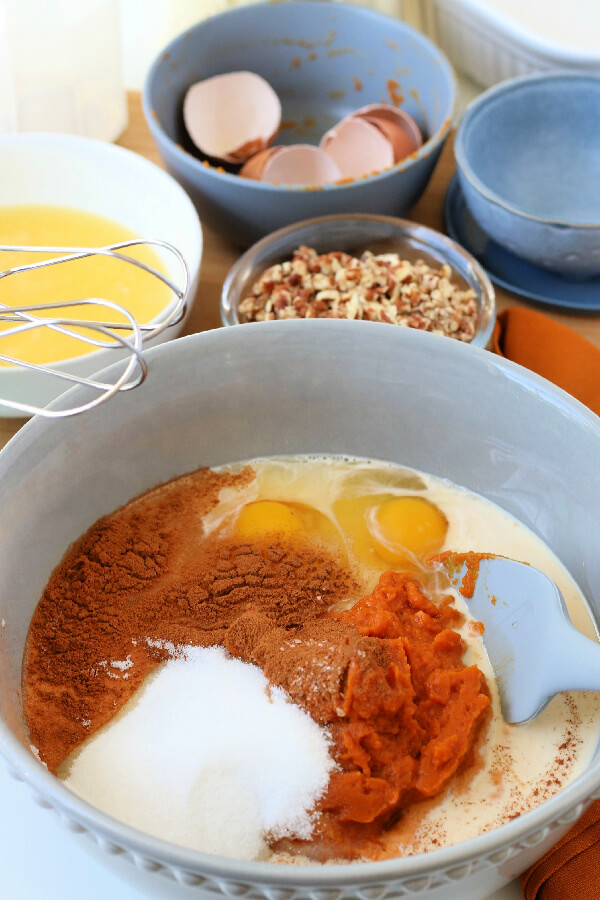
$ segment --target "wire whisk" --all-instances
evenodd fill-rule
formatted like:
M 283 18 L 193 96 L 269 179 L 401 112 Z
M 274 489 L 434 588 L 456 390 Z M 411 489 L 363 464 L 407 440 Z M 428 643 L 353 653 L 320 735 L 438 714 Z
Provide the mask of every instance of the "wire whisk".
M 124 362 L 120 373 L 110 382 L 100 381 L 92 375 L 84 376 L 57 367 L 28 362 L 0 353 L 0 362 L 64 381 L 66 387 L 74 384 L 87 385 L 96 393 L 89 401 L 60 409 L 53 409 L 9 397 L 0 397 L 0 405 L 28 415 L 38 414 L 50 418 L 63 418 L 87 411 L 108 400 L 118 392 L 134 389 L 143 382 L 147 374 L 147 364 L 142 355 L 144 344 L 180 322 L 187 313 L 187 295 L 190 279 L 187 263 L 178 249 L 168 242 L 156 239 L 135 238 L 98 248 L 0 245 L 0 251 L 60 254 L 0 271 L 0 279 L 93 256 L 106 256 L 136 266 L 159 280 L 168 287 L 174 299 L 152 323 L 140 324 L 130 312 L 118 303 L 102 298 L 90 298 L 15 306 L 0 303 L 0 322 L 9 326 L 0 330 L 0 339 L 45 328 L 76 338 L 94 348 L 120 351 L 118 358 Z M 148 246 L 165 251 L 176 259 L 181 275 L 179 283 L 152 266 L 124 252 L 131 247 Z M 55 312 L 83 306 L 97 306 L 117 312 L 125 321 L 84 320 L 55 314 Z M 0 368 L 0 373 L 15 370 Z M 51 309 L 53 315 L 43 315 Z

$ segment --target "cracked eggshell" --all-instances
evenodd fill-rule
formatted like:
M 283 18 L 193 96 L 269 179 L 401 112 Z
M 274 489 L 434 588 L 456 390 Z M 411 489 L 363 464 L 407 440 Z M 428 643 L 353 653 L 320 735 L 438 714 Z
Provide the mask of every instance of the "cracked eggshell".
M 300 144 L 277 148 L 277 152 L 270 156 L 266 161 L 261 180 L 278 184 L 316 186 L 337 181 L 343 177 L 334 159 L 321 149 L 312 145 Z
M 192 85 L 185 95 L 183 107 L 184 123 L 192 141 L 202 153 L 214 159 L 237 164 L 243 163 L 251 156 L 269 145 L 279 130 L 281 119 L 281 104 L 273 88 L 259 75 L 245 70 L 214 76 Z
M 239 176 L 255 180 L 262 180 L 263 173 L 267 162 L 272 156 L 282 151 L 284 148 L 280 146 L 275 147 L 268 147 L 259 151 L 248 159 L 239 171 Z
M 369 122 L 374 125 L 385 135 L 392 145 L 394 152 L 394 162 L 397 163 L 419 149 L 423 142 L 422 134 L 415 120 L 403 110 L 388 104 L 372 104 L 359 109 L 351 117 L 357 117 Z
M 325 134 L 321 140 L 320 146 L 336 163 L 341 173 L 342 178 L 359 178 L 391 167 L 394 163 L 394 152 L 392 144 L 381 130 L 375 125 L 363 118 L 350 116 L 345 118 Z

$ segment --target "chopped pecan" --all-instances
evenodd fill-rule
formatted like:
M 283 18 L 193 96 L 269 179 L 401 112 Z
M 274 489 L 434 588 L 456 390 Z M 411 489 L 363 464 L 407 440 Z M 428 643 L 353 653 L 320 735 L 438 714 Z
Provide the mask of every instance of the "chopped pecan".
M 452 268 L 446 263 L 437 269 L 420 260 L 408 261 L 395 254 L 364 253 L 360 259 L 341 251 L 318 255 L 315 249 L 303 246 L 295 251 L 292 258 L 266 270 L 240 304 L 240 314 L 246 322 L 278 318 L 345 318 L 385 322 L 429 331 L 469 342 L 476 333 L 479 311 L 474 290 L 461 288 L 452 281 Z

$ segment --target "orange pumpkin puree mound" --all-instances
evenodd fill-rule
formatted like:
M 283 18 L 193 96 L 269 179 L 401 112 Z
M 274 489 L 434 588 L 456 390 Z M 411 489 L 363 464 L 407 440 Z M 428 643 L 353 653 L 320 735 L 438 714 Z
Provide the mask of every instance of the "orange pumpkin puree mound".
M 485 553 L 470 551 L 463 553 L 452 551 L 445 551 L 429 558 L 428 565 L 432 567 L 441 564 L 450 575 L 456 575 L 465 565 L 465 572 L 458 591 L 466 598 L 472 598 L 479 574 L 479 568 L 481 560 L 497 558 L 496 554 Z
M 483 673 L 475 666 L 464 666 L 461 659 L 466 648 L 459 634 L 451 627 L 462 622 L 462 616 L 451 604 L 450 596 L 437 606 L 425 596 L 421 583 L 412 575 L 389 572 L 382 575 L 373 593 L 359 601 L 352 609 L 332 614 L 338 621 L 354 627 L 363 636 L 382 642 L 387 652 L 387 666 L 365 669 L 354 656 L 348 668 L 340 718 L 330 726 L 339 770 L 333 773 L 326 793 L 319 805 L 321 814 L 308 856 L 318 847 L 330 858 L 378 857 L 380 850 L 377 839 L 383 827 L 397 819 L 402 809 L 413 803 L 440 793 L 470 751 L 491 699 Z

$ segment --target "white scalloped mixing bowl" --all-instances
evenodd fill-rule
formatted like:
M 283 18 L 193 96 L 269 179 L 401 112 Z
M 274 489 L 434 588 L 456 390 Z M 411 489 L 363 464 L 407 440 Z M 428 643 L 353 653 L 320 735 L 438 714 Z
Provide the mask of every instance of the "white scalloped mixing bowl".
M 2 175 L 2 206 L 27 204 L 72 207 L 106 217 L 126 227 L 139 237 L 158 239 L 171 243 L 181 252 L 189 268 L 190 280 L 186 297 L 188 312 L 196 294 L 203 246 L 201 226 L 196 210 L 186 193 L 167 172 L 138 154 L 116 145 L 80 136 L 44 133 L 24 133 L 0 136 L 0 171 Z M 0 417 L 21 415 L 1 403 L 2 399 L 19 401 L 38 406 L 46 406 L 69 386 L 66 382 L 25 368 L 0 367 Z M 120 351 L 105 348 L 59 363 L 62 370 L 76 376 L 87 377 L 126 355 Z M 182 271 L 173 255 L 157 250 L 168 274 L 178 286 L 182 284 Z M 156 344 L 177 336 L 185 325 L 183 320 L 147 343 Z M 169 301 L 165 311 L 175 305 L 174 295 Z
M 519 874 L 554 843 L 600 791 L 600 760 L 597 755 L 582 775 L 541 806 L 495 830 L 451 847 L 407 858 L 370 863 L 302 867 L 238 861 L 186 850 L 137 832 L 88 805 L 45 770 L 29 751 L 20 702 L 21 658 L 30 618 L 50 573 L 72 541 L 100 517 L 151 486 L 197 467 L 273 454 L 326 453 L 378 458 L 416 467 L 476 491 L 507 510 L 540 536 L 565 564 L 597 613 L 600 605 L 599 525 L 600 479 L 594 476 L 600 451 L 600 419 L 550 383 L 486 351 L 425 333 L 371 323 L 326 320 L 255 323 L 186 337 L 149 351 L 150 375 L 139 389 L 120 395 L 87 415 L 52 423 L 36 417 L 0 452 L 0 619 L 0 753 L 45 806 L 54 809 L 80 843 L 114 871 L 155 897 L 204 900 L 210 895 L 266 900 L 374 900 L 417 896 L 423 900 L 480 900 Z M 86 389 L 74 389 L 78 401 L 87 397 Z

